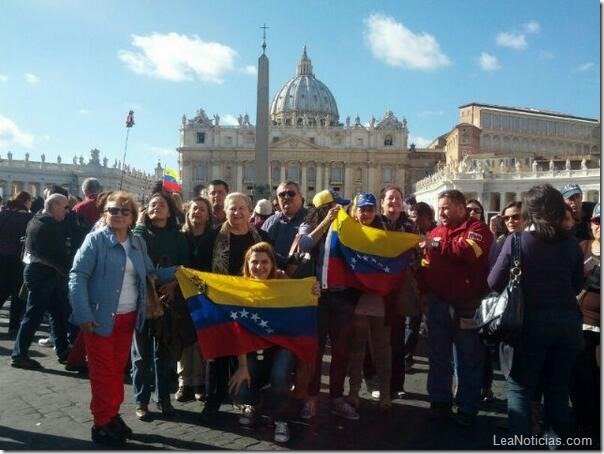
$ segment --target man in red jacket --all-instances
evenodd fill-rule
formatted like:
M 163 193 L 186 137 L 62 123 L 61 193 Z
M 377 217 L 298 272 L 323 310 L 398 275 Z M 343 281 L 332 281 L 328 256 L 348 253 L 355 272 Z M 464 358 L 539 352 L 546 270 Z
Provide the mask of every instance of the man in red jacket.
M 427 386 L 433 412 L 437 415 L 450 415 L 452 403 L 453 354 L 455 355 L 458 383 L 457 401 L 458 409 L 456 420 L 460 425 L 468 426 L 472 425 L 478 412 L 481 396 L 483 349 L 476 330 L 472 323 L 472 317 L 482 298 L 487 292 L 488 256 L 493 237 L 487 225 L 483 222 L 468 216 L 465 198 L 459 190 L 448 190 L 439 194 L 438 206 L 439 224 L 429 233 L 424 245 L 424 257 L 420 283 L 428 298 L 428 309 L 427 320 L 429 336 L 428 340 L 430 365 Z

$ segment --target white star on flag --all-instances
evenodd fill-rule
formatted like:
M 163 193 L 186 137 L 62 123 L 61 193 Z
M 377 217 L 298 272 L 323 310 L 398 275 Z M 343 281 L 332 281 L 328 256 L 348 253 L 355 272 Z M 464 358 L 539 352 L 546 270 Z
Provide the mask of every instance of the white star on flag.
M 266 330 L 268 334 L 272 334 L 270 333 L 274 332 L 274 330 L 270 328 L 266 328 L 268 329 Z
M 230 316 L 232 319 L 237 320 L 238 316 L 237 312 L 235 311 L 231 311 Z
M 244 307 L 240 313 L 240 317 L 243 318 L 247 318 L 249 313 Z
M 268 321 L 262 320 L 259 324 L 259 326 L 263 328 L 267 328 L 268 326 Z
M 255 314 L 252 314 L 251 319 L 255 322 L 259 320 L 260 318 L 257 313 L 253 313 Z
M 384 268 L 385 273 L 386 272 L 390 272 L 390 268 L 387 266 L 385 267 Z

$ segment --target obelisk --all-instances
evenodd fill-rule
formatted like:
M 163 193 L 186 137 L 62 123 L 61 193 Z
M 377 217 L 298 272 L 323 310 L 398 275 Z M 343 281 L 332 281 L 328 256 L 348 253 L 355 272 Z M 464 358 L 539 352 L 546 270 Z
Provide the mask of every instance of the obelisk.
M 256 121 L 255 156 L 255 181 L 253 193 L 254 201 L 264 198 L 271 200 L 271 188 L 269 184 L 269 156 L 268 152 L 269 120 L 269 60 L 265 53 L 266 47 L 266 30 L 268 27 L 264 24 L 262 28 L 263 32 L 262 54 L 258 60 L 257 104 Z

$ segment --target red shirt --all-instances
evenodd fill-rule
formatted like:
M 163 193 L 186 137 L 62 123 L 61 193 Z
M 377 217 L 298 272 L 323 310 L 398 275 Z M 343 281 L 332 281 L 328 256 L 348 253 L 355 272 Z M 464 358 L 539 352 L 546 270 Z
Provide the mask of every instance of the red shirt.
M 494 238 L 488 226 L 483 222 L 470 217 L 459 225 L 452 228 L 440 225 L 429 232 L 427 241 L 440 240 L 439 246 L 425 253 L 421 273 L 422 288 L 428 292 L 434 294 L 442 301 L 455 307 L 462 317 L 471 317 L 478 306 L 482 297 L 488 293 L 487 277 L 489 270 L 489 251 Z
M 100 218 L 100 214 L 97 208 L 96 204 L 97 194 L 92 194 L 91 196 L 87 196 L 85 200 L 75 205 L 73 209 L 74 212 L 82 217 L 88 226 L 92 228 L 96 222 Z

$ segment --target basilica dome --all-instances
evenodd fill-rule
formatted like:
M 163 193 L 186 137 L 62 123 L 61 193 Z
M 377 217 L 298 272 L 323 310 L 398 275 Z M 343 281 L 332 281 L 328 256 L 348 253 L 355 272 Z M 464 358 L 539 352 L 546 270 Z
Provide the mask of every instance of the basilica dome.
M 272 101 L 270 115 L 273 125 L 304 126 L 338 126 L 339 116 L 336 101 L 328 87 L 314 76 L 311 62 L 304 47 L 303 54 L 298 64 L 296 76 L 284 84 L 278 91 Z

